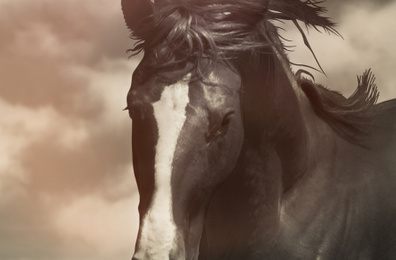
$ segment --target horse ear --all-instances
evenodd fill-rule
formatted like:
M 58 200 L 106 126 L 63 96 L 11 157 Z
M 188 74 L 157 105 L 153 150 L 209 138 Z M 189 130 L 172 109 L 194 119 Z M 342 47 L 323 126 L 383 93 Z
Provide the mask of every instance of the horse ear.
M 153 12 L 153 3 L 149 0 L 121 0 L 121 5 L 125 21 L 127 26 L 132 32 L 136 31 L 144 20 L 150 16 Z

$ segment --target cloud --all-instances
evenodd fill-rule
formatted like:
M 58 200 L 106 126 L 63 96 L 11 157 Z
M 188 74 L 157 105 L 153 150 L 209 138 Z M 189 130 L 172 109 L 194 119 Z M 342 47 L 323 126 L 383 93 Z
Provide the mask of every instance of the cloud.
M 104 162 L 106 157 L 114 161 L 113 164 L 126 163 L 130 161 L 126 150 L 129 145 L 123 138 L 129 135 L 129 123 L 126 113 L 121 111 L 125 105 L 125 98 L 130 82 L 130 75 L 137 62 L 127 60 L 126 50 L 128 33 L 124 25 L 120 8 L 105 1 L 86 2 L 74 1 L 52 1 L 42 0 L 33 2 L 29 1 L 2 1 L 0 33 L 4 36 L 0 39 L 0 54 L 2 58 L 0 65 L 0 105 L 7 114 L 0 119 L 0 123 L 8 130 L 2 133 L 2 138 L 6 140 L 9 157 L 15 157 L 18 153 L 19 167 L 24 168 L 26 175 L 38 172 L 47 180 L 51 179 L 48 172 L 52 172 L 54 176 L 61 175 L 79 164 L 86 170 L 85 176 L 97 167 L 97 172 L 102 172 L 104 168 L 111 168 L 115 165 L 99 165 L 93 166 L 95 158 L 89 156 L 97 152 L 114 148 L 112 152 L 100 154 L 99 162 Z
M 3 205 L 0 212 L 1 216 L 1 223 L 0 228 L 2 231 L 0 237 L 0 258 L 3 259 L 56 259 L 57 254 L 56 250 L 61 242 L 61 236 L 53 232 L 50 223 L 53 213 L 48 206 L 40 201 L 37 197 L 30 194 L 24 194 L 18 197 L 18 200 L 13 201 L 7 205 Z
M 85 79 L 70 74 L 70 69 L 77 65 L 82 66 L 93 67 L 102 62 L 103 59 L 126 59 L 127 40 L 119 40 L 127 37 L 128 33 L 124 24 L 119 6 L 110 4 L 106 1 L 85 2 L 69 1 L 49 1 L 43 0 L 34 2 L 28 1 L 6 1 L 3 5 L 7 8 L 0 10 L 0 32 L 2 36 L 0 43 L 0 52 L 2 59 L 0 70 L 0 77 L 2 81 L 0 88 L 0 95 L 11 103 L 21 103 L 31 106 L 42 106 L 47 104 L 55 107 L 65 113 L 84 114 L 88 117 L 92 117 L 96 113 L 100 113 L 100 105 L 92 96 L 88 95 L 84 87 L 87 83 Z M 85 103 L 80 102 L 79 97 L 85 96 Z
M 137 202 L 137 194 L 126 199 L 111 203 L 94 195 L 83 196 L 66 204 L 62 201 L 47 194 L 41 194 L 34 198 L 26 196 L 19 197 L 18 202 L 8 206 L 9 212 L 1 212 L 2 221 L 0 241 L 1 245 L 0 258 L 10 260 L 18 259 L 41 260 L 50 260 L 54 259 L 65 260 L 94 259 L 98 260 L 117 259 L 129 259 L 133 252 L 134 235 L 137 231 L 138 216 L 136 212 Z M 29 214 L 26 218 L 25 214 Z
M 70 259 L 77 259 L 83 255 L 90 259 L 95 255 L 97 259 L 129 259 L 133 253 L 134 243 L 133 245 L 134 236 L 137 232 L 137 228 L 138 216 L 136 212 L 137 202 L 137 195 L 124 200 L 109 204 L 109 203 L 95 196 L 87 196 L 64 207 L 59 210 L 55 219 L 55 226 L 58 231 L 63 237 L 63 243 L 76 251 L 68 253 Z M 80 241 L 81 245 L 79 248 L 75 246 L 75 241 Z
M 124 24 L 119 4 L 115 5 L 107 1 L 55 1 L 41 0 L 33 2 L 24 0 L 14 1 L 5 0 L 0 2 L 0 57 L 0 110 L 3 114 L 0 118 L 0 217 L 0 258 L 9 260 L 26 259 L 31 260 L 54 259 L 107 259 L 130 258 L 136 224 L 136 193 L 131 162 L 130 135 L 130 121 L 124 109 L 132 71 L 137 64 L 136 60 L 128 61 L 125 51 L 131 43 L 128 39 L 129 34 Z M 102 233 L 91 228 L 103 228 Z M 106 231 L 110 236 L 106 239 L 104 235 Z M 107 245 L 115 245 L 112 250 Z
M 341 17 L 345 17 L 349 14 L 344 11 L 349 9 L 354 10 L 358 10 L 362 8 L 369 8 L 374 11 L 378 9 L 381 9 L 389 5 L 393 4 L 396 0 L 378 0 L 374 1 L 370 0 L 326 0 L 322 5 L 326 7 L 328 10 L 327 16 L 331 17 L 338 24 L 342 24 L 336 21 Z
M 44 190 L 52 193 L 71 192 L 87 193 L 92 192 L 96 189 L 102 189 L 102 179 L 114 174 L 117 168 L 126 165 L 131 166 L 130 136 L 130 123 L 126 112 L 121 111 L 125 104 L 125 97 L 128 87 L 128 82 L 120 79 L 129 79 L 125 74 L 129 72 L 127 62 L 114 61 L 111 65 L 104 65 L 107 69 L 100 71 L 93 70 L 86 68 L 81 68 L 77 66 L 75 74 L 85 77 L 87 83 L 84 89 L 87 96 L 94 96 L 102 108 L 100 113 L 90 117 L 84 114 L 70 116 L 66 113 L 62 113 L 52 107 L 44 106 L 49 112 L 43 116 L 50 122 L 40 131 L 41 137 L 31 141 L 19 156 L 23 168 L 28 169 L 30 177 L 30 189 Z M 85 104 L 85 96 L 80 96 L 80 103 Z M 123 91 L 113 89 L 119 86 L 123 86 Z

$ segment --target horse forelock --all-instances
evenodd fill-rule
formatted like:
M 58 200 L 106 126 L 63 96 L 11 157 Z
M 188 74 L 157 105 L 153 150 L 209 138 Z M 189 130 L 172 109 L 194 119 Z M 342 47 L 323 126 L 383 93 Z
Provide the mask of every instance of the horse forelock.
M 152 14 L 148 17 L 136 28 L 132 32 L 132 38 L 137 40 L 135 47 L 129 50 L 134 54 L 144 51 L 153 55 L 151 67 L 155 69 L 171 66 L 189 61 L 194 63 L 199 70 L 208 64 L 202 65 L 200 61 L 205 60 L 215 61 L 219 58 L 224 59 L 232 59 L 245 52 L 260 51 L 264 47 L 275 45 L 280 49 L 284 49 L 281 43 L 281 38 L 270 22 L 272 20 L 293 20 L 305 40 L 307 39 L 296 21 L 300 20 L 308 26 L 321 27 L 328 31 L 337 33 L 333 28 L 333 23 L 325 17 L 321 16 L 326 10 L 318 5 L 317 1 L 261 0 L 238 1 L 234 0 L 175 0 L 169 1 L 163 0 L 161 1 L 154 1 Z M 311 49 L 308 42 L 307 47 Z
M 269 46 L 267 42 L 249 39 L 258 21 L 262 20 L 267 8 L 260 3 L 252 1 L 243 2 L 239 1 L 194 1 L 181 1 L 177 0 L 175 1 L 158 3 L 150 19 L 139 28 L 133 34 L 138 41 L 134 48 L 129 50 L 134 53 L 138 53 L 144 51 L 152 56 L 150 67 L 156 69 L 172 66 L 188 62 L 192 62 L 199 71 L 203 68 L 208 68 L 208 63 L 214 63 L 218 58 L 225 59 L 235 58 L 241 52 L 264 46 Z

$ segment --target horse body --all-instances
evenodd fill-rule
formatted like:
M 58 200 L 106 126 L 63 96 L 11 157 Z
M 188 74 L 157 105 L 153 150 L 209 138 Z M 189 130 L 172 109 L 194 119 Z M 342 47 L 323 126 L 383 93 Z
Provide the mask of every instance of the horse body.
M 132 136 L 134 170 L 140 196 L 140 226 L 133 259 L 392 259 L 396 254 L 396 200 L 393 195 L 396 185 L 396 101 L 391 101 L 372 107 L 376 95 L 369 72 L 360 78 L 357 94 L 347 99 L 293 74 L 286 58 L 273 39 L 274 27 L 265 22 L 266 33 L 252 36 L 272 43 L 258 47 L 260 52 L 244 50 L 233 58 L 216 58 L 204 51 L 213 47 L 207 32 L 194 31 L 180 43 L 182 29 L 190 22 L 198 24 L 201 18 L 192 16 L 182 2 L 174 6 L 164 1 L 158 1 L 159 14 L 164 10 L 164 19 L 173 19 L 176 24 L 164 37 L 151 38 L 135 24 L 129 25 L 131 29 L 139 32 L 146 41 L 144 58 L 134 73 L 132 85 L 128 95 L 128 109 L 133 122 Z M 221 5 L 229 7 L 226 0 L 217 5 L 209 4 L 210 11 L 217 22 L 227 22 L 239 5 L 232 2 L 230 12 Z M 140 5 L 146 16 L 154 4 L 144 0 L 123 0 L 123 10 L 128 24 L 128 3 Z M 215 36 L 225 28 L 252 28 L 250 17 L 242 21 L 250 24 L 223 26 L 213 29 Z M 181 55 L 176 48 L 170 48 L 171 37 L 176 37 L 178 46 L 192 56 Z M 160 19 L 156 25 L 160 34 L 166 21 Z M 197 43 L 198 54 L 192 51 Z M 234 37 L 244 34 L 237 32 Z

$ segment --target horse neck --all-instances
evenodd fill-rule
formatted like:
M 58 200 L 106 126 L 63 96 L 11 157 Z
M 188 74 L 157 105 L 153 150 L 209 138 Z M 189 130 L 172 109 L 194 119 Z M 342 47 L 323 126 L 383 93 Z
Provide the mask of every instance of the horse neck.
M 263 160 L 267 160 L 265 155 L 273 153 L 278 159 L 281 166 L 281 173 L 273 173 L 281 176 L 280 183 L 283 192 L 288 190 L 295 184 L 297 180 L 303 176 L 313 155 L 310 154 L 313 143 L 317 143 L 312 139 L 319 138 L 320 133 L 316 129 L 316 125 L 324 125 L 322 121 L 315 115 L 307 98 L 299 87 L 295 78 L 290 69 L 288 64 L 284 59 L 282 55 L 277 56 L 275 52 L 274 54 L 262 54 L 254 58 L 249 60 L 247 68 L 242 74 L 244 79 L 243 88 L 242 106 L 244 111 L 245 137 L 245 148 L 260 154 Z
M 247 175 L 251 174 L 261 176 L 263 182 L 268 182 L 266 195 L 268 204 L 274 209 L 279 206 L 285 193 L 296 187 L 299 181 L 312 172 L 311 170 L 319 160 L 326 160 L 334 150 L 336 136 L 328 124 L 316 115 L 307 97 L 299 86 L 284 56 L 274 48 L 267 54 L 261 54 L 253 58 L 249 58 L 243 67 L 247 68 L 242 72 L 243 84 L 242 104 L 245 134 L 244 153 L 251 154 L 246 158 L 257 158 L 255 159 L 245 159 L 243 164 L 259 165 L 256 160 L 261 160 L 262 169 L 255 169 L 253 173 L 240 173 Z M 254 188 L 251 193 L 256 192 Z
M 262 54 L 255 57 L 245 57 L 239 65 L 242 82 L 241 101 L 244 129 L 244 142 L 238 162 L 232 173 L 223 185 L 215 193 L 209 206 L 206 221 L 206 232 L 208 236 L 208 244 L 217 244 L 218 248 L 233 248 L 234 253 L 246 253 L 266 245 L 270 249 L 274 244 L 280 229 L 280 215 L 283 197 L 286 191 L 292 189 L 298 180 L 305 174 L 307 169 L 316 158 L 311 152 L 318 153 L 313 144 L 317 144 L 322 130 L 322 124 L 327 131 L 325 123 L 317 118 L 304 94 L 299 90 L 296 82 L 289 68 L 285 68 L 280 59 L 273 55 Z

